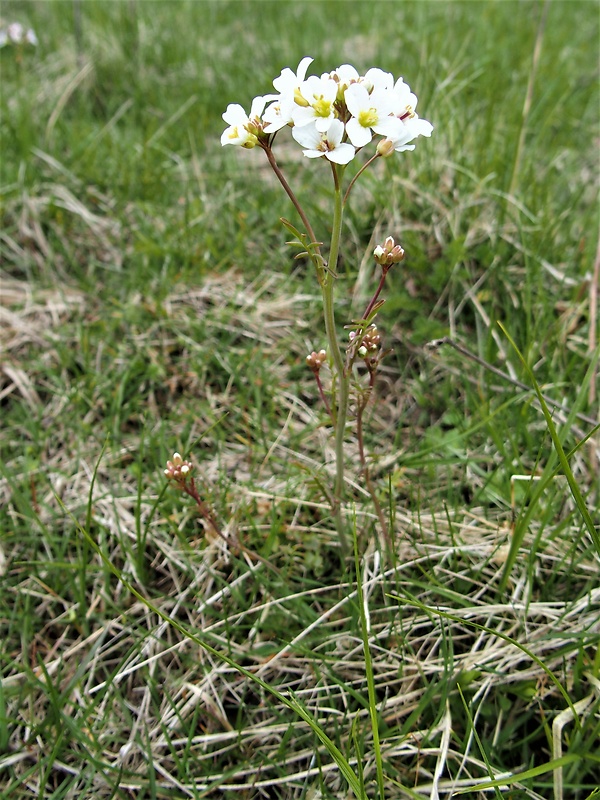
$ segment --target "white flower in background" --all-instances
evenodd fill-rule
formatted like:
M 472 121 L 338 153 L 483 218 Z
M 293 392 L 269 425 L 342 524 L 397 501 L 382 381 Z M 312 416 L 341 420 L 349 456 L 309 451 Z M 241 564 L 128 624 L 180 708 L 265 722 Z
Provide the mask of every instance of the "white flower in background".
M 295 93 L 295 106 L 293 112 L 293 119 L 294 125 L 301 127 L 313 122 L 319 132 L 326 132 L 336 118 L 334 105 L 336 100 L 338 87 L 336 82 L 328 77 L 311 76 L 303 82 Z
M 32 28 L 26 29 L 18 21 L 7 26 L 6 29 L 0 29 L 0 48 L 10 44 L 20 45 L 27 44 L 37 47 L 38 41 L 37 37 Z
M 314 124 L 292 128 L 292 137 L 304 148 L 304 155 L 309 158 L 316 158 L 324 156 L 332 162 L 339 164 L 347 164 L 354 158 L 355 150 L 351 144 L 342 142 L 344 131 L 344 125 L 339 119 L 335 119 L 331 122 L 328 131 L 319 131 Z
M 354 147 L 362 147 L 368 144 L 372 138 L 372 131 L 389 138 L 393 138 L 400 135 L 402 126 L 399 119 L 393 115 L 394 107 L 393 95 L 390 91 L 383 89 L 374 89 L 370 94 L 364 84 L 358 83 L 353 83 L 346 89 L 344 97 L 348 109 L 353 116 L 346 124 L 347 134 Z
M 242 106 L 238 104 L 229 104 L 226 111 L 221 117 L 230 125 L 222 134 L 221 141 L 222 146 L 229 144 L 241 146 L 247 149 L 254 147 L 258 141 L 258 134 L 264 129 L 261 118 L 266 102 L 271 98 L 267 96 L 257 96 L 252 102 L 250 114 L 248 116 Z
M 304 82 L 307 70 L 313 59 L 310 57 L 306 57 L 301 60 L 295 73 L 289 68 L 285 68 L 273 82 L 273 86 L 279 93 L 274 102 L 269 105 L 265 111 L 263 118 L 265 125 L 264 129 L 266 133 L 273 133 L 293 122 L 292 115 L 295 105 L 294 98 L 295 92 L 299 91 L 300 85 Z

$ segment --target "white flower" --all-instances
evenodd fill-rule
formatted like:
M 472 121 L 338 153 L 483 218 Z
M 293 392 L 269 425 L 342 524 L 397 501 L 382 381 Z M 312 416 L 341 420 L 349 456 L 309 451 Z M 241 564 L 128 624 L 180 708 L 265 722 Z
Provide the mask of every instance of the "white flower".
M 399 78 L 394 86 L 392 94 L 394 105 L 393 113 L 404 121 L 405 118 L 413 115 L 417 105 L 418 100 L 415 94 L 411 92 L 410 87 L 404 82 L 403 78 Z
M 8 25 L 7 29 L 0 29 L 0 48 L 5 46 L 10 43 L 18 45 L 29 44 L 33 46 L 37 46 L 38 40 L 34 31 L 30 28 L 26 30 L 21 23 L 16 22 Z
M 264 128 L 265 133 L 274 133 L 292 122 L 292 114 L 294 107 L 293 99 L 281 97 L 269 105 L 263 114 Z
M 285 68 L 273 82 L 273 86 L 278 90 L 279 95 L 274 97 L 274 102 L 268 106 L 263 116 L 265 124 L 264 129 L 266 133 L 273 133 L 293 122 L 292 115 L 295 106 L 294 97 L 305 78 L 307 69 L 314 59 L 305 56 L 300 62 L 295 74 L 290 68 Z
M 378 68 L 370 68 L 361 80 L 361 82 L 368 90 L 370 92 L 376 89 L 381 89 L 388 90 L 393 88 L 394 82 L 393 75 Z
M 355 154 L 355 149 L 350 143 L 342 143 L 344 132 L 344 125 L 340 120 L 334 119 L 330 124 L 328 131 L 324 132 L 318 130 L 315 124 L 292 128 L 292 136 L 304 149 L 304 155 L 309 158 L 316 158 L 324 156 L 329 160 L 338 164 L 347 164 L 352 160 Z
M 339 81 L 340 84 L 346 87 L 351 83 L 359 81 L 359 75 L 354 66 L 347 64 L 343 64 L 333 71 L 330 76 L 335 80 Z
M 323 79 L 332 78 L 336 83 L 338 88 L 337 91 L 337 100 L 343 103 L 344 97 L 344 93 L 350 84 L 358 81 L 360 76 L 355 68 L 351 65 L 347 64 L 343 64 L 335 70 L 330 73 L 324 73 L 321 77 Z
M 261 115 L 270 96 L 257 96 L 252 102 L 250 114 L 248 116 L 240 104 L 229 104 L 226 111 L 221 117 L 230 125 L 223 133 L 221 137 L 221 144 L 224 146 L 228 144 L 237 145 L 247 148 L 253 148 L 257 143 L 258 139 L 257 134 L 263 130 Z
M 414 145 L 407 144 L 421 135 L 430 137 L 434 127 L 427 120 L 419 118 L 415 111 L 418 99 L 401 77 L 394 85 L 392 94 L 394 106 L 393 114 L 404 123 L 400 135 L 388 137 L 394 141 L 395 151 L 414 150 Z
M 401 124 L 401 129 L 400 134 L 392 137 L 388 137 L 388 140 L 392 142 L 395 152 L 401 152 L 415 149 L 415 145 L 408 144 L 421 135 L 430 137 L 434 127 L 426 119 L 421 119 L 415 116 L 405 119 Z
M 352 83 L 345 92 L 345 100 L 352 117 L 347 123 L 346 128 L 350 140 L 355 147 L 363 147 L 372 140 L 372 130 L 391 139 L 399 135 L 402 127 L 397 117 L 393 116 L 394 104 L 391 92 L 384 89 L 375 89 L 369 94 L 364 84 L 358 83 Z
M 16 22 L 9 25 L 7 29 L 8 39 L 14 43 L 19 44 L 24 41 L 25 34 L 25 30 L 21 23 Z
M 273 85 L 280 95 L 293 94 L 296 89 L 300 86 L 305 79 L 307 69 L 314 59 L 307 56 L 302 59 L 299 63 L 296 74 L 289 68 L 285 68 L 280 74 L 280 76 L 273 81 Z
M 278 90 L 279 95 L 274 97 L 274 102 L 267 107 L 263 116 L 263 120 L 265 124 L 264 129 L 266 133 L 273 133 L 293 122 L 292 115 L 295 106 L 294 97 L 305 78 L 307 69 L 314 59 L 310 57 L 304 57 L 299 64 L 295 74 L 290 68 L 285 68 L 273 82 L 273 86 Z
M 295 106 L 292 113 L 294 125 L 301 127 L 314 122 L 319 132 L 326 132 L 336 118 L 334 105 L 337 95 L 337 83 L 328 77 L 311 76 L 303 82 L 295 93 Z

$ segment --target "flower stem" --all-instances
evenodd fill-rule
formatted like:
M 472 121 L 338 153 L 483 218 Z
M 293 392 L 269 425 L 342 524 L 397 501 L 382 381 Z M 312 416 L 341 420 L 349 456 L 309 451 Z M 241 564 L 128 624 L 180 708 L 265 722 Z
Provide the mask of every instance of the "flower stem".
M 364 414 L 373 390 L 374 384 L 374 372 L 371 372 L 370 377 L 369 393 L 364 400 L 360 400 L 358 405 L 356 422 L 359 453 L 359 458 L 361 465 L 361 469 L 364 479 L 365 484 L 370 495 L 377 515 L 383 536 L 383 543 L 391 554 L 391 540 L 388 526 L 374 486 L 371 480 L 370 473 L 364 447 L 363 422 Z
M 386 268 L 382 269 L 382 273 L 379 284 L 375 293 L 369 303 L 363 315 L 363 319 L 366 320 L 374 307 L 381 292 L 382 291 L 389 268 L 385 269 Z
M 352 189 L 357 180 L 360 176 L 376 159 L 380 157 L 380 153 L 375 153 L 359 170 L 348 185 L 346 192 L 344 196 L 343 203 L 345 205 Z
M 335 324 L 334 305 L 334 285 L 337 273 L 343 214 L 343 202 L 338 173 L 334 169 L 335 190 L 333 219 L 329 260 L 326 278 L 322 286 L 324 322 L 330 351 L 334 364 L 334 368 L 337 380 L 335 385 L 337 394 L 334 413 L 336 472 L 334 491 L 334 516 L 342 554 L 347 555 L 348 545 L 342 514 L 342 506 L 344 494 L 344 442 L 349 392 L 349 378 L 346 372 L 340 346 L 337 339 Z
M 317 241 L 311 225 L 304 211 L 292 189 L 289 185 L 274 156 L 270 146 L 264 145 L 263 149 L 275 174 L 280 182 L 283 188 L 293 204 L 301 219 L 305 227 L 307 233 L 313 244 Z M 320 253 L 318 246 L 315 252 Z

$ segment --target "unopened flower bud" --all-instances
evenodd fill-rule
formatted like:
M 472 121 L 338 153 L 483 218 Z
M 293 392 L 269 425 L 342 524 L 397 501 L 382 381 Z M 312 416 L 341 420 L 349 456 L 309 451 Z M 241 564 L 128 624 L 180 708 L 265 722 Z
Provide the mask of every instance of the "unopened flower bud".
M 167 461 L 167 467 L 163 471 L 168 480 L 181 480 L 185 481 L 188 475 L 192 472 L 193 466 L 191 462 L 184 460 L 180 454 L 176 452 L 173 455 L 172 459 Z
M 380 141 L 377 146 L 377 154 L 382 157 L 386 158 L 392 155 L 395 151 L 395 147 L 394 142 L 390 139 L 385 139 Z
M 294 100 L 295 104 L 301 107 L 307 107 L 311 104 L 303 96 L 299 88 L 294 89 Z
M 393 237 L 388 236 L 383 245 L 377 245 L 374 250 L 373 254 L 376 261 L 379 264 L 383 267 L 389 267 L 396 263 L 398 263 L 404 259 L 405 253 L 403 249 L 400 245 L 396 245 Z
M 313 372 L 317 373 L 327 358 L 327 352 L 322 349 L 318 353 L 314 351 L 306 357 L 306 361 L 308 366 Z
M 372 324 L 363 333 L 361 344 L 356 353 L 362 358 L 366 358 L 370 354 L 376 353 L 381 343 L 381 337 L 377 329 L 376 325 Z

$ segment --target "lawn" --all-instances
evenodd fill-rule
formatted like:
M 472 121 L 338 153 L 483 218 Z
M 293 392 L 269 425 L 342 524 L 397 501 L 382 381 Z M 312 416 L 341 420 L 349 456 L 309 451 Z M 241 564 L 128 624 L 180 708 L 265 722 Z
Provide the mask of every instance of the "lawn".
M 0 372 L 0 797 L 77 800 L 399 798 L 499 797 L 592 800 L 600 784 L 600 526 L 598 165 L 600 21 L 597 2 L 461 2 L 146 0 L 3 1 L 0 28 L 17 21 L 34 30 L 39 43 L 1 47 L 0 273 L 2 366 Z M 349 62 L 362 72 L 375 65 L 405 79 L 419 97 L 418 111 L 435 129 L 411 151 L 380 159 L 359 178 L 345 216 L 335 300 L 337 333 L 361 313 L 377 284 L 372 248 L 392 234 L 407 254 L 389 273 L 377 322 L 387 349 L 360 436 L 351 417 L 346 434 L 343 521 L 355 555 L 341 552 L 331 500 L 336 460 L 332 428 L 305 356 L 326 346 L 319 286 L 309 259 L 298 258 L 280 218 L 302 225 L 259 148 L 220 147 L 226 107 L 273 91 L 272 80 L 310 54 L 317 75 Z M 277 158 L 327 248 L 333 194 L 321 160 L 308 160 L 284 130 Z M 163 473 L 176 451 L 192 462 L 196 488 L 210 518 Z M 364 442 L 375 502 L 361 466 L 360 444 Z

